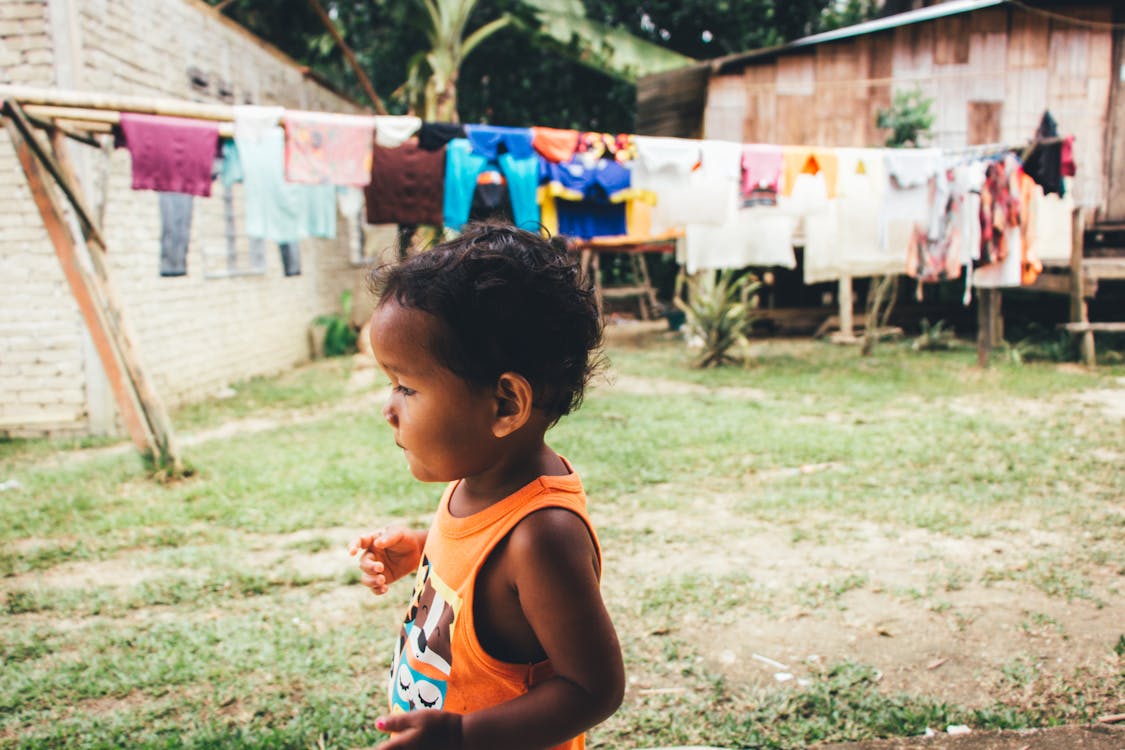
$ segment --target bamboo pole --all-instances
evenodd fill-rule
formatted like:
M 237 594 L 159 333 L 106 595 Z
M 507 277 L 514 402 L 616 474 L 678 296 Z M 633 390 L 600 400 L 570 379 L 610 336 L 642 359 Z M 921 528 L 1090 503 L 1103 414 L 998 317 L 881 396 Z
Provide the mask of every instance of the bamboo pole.
M 56 161 L 47 153 L 31 131 L 31 126 L 19 105 L 14 102 L 8 102 L 5 108 L 10 120 L 16 125 L 21 132 L 26 146 L 30 148 L 44 168 L 48 171 L 62 190 L 76 211 L 84 233 L 88 235 L 103 248 L 105 243 L 91 213 L 86 208 L 84 202 L 69 182 Z
M 150 454 L 159 466 L 176 475 L 182 475 L 184 468 L 166 409 L 150 382 L 133 345 L 135 337 L 114 290 L 104 262 L 105 242 L 87 209 L 71 167 L 61 148 L 56 152 L 64 157 L 61 163 L 52 158 L 35 139 L 19 105 L 8 101 L 5 122 L 44 222 L 88 327 L 134 441 L 142 451 Z M 78 260 L 78 247 L 67 226 L 63 209 L 44 177 L 44 171 L 57 181 L 77 215 L 94 273 L 90 274 Z M 62 143 L 60 134 L 55 136 L 57 146 Z
M 234 107 L 227 105 L 197 103 L 177 99 L 92 93 L 72 90 L 11 85 L 0 85 L 0 100 L 14 101 L 24 105 L 38 105 L 64 107 L 78 109 L 121 111 L 219 121 L 233 121 Z
M 25 113 L 30 117 L 40 120 L 53 122 L 56 126 L 78 128 L 88 132 L 111 133 L 114 125 L 121 123 L 121 115 L 120 111 L 65 106 L 28 104 L 23 106 Z M 234 128 L 232 122 L 217 121 L 219 136 L 229 138 L 234 137 Z
M 86 324 L 116 400 L 127 430 L 134 444 L 141 453 L 156 451 L 157 443 L 142 415 L 138 396 L 126 375 L 120 354 L 108 332 L 109 327 L 104 310 L 98 299 L 92 281 L 78 260 L 73 238 L 68 230 L 57 197 L 51 192 L 43 171 L 20 129 L 9 118 L 5 118 L 5 126 L 28 182 L 30 190 L 79 310 Z

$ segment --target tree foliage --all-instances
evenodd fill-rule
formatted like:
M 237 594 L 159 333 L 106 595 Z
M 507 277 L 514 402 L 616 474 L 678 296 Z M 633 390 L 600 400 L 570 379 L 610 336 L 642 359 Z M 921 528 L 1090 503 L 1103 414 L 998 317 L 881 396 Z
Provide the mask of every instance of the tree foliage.
M 581 26 L 568 43 L 533 32 L 543 19 L 535 11 L 551 5 L 568 12 L 581 3 L 588 19 L 608 35 L 622 31 L 690 58 L 702 60 L 778 44 L 797 37 L 861 19 L 873 13 L 871 0 L 578 0 L 452 0 L 472 9 L 462 30 L 465 37 L 505 16 L 515 21 L 497 29 L 455 65 L 456 105 L 462 121 L 520 126 L 533 124 L 624 132 L 632 130 L 636 88 L 628 82 L 590 67 L 589 27 Z M 426 27 L 423 0 L 321 0 L 391 113 L 421 112 L 417 79 L 410 74 L 435 47 Z M 222 11 L 279 48 L 358 101 L 365 101 L 361 86 L 307 0 L 231 0 Z M 223 0 L 206 0 L 214 6 Z

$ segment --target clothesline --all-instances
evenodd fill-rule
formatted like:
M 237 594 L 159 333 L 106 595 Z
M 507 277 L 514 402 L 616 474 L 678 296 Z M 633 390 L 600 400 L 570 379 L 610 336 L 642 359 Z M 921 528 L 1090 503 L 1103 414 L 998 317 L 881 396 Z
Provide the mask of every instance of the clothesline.
M 677 229 L 684 234 L 678 258 L 690 271 L 745 266 L 795 267 L 795 238 L 800 237 L 806 283 L 903 271 L 925 282 L 957 277 L 977 256 L 959 258 L 953 220 L 968 228 L 986 223 L 971 208 L 950 216 L 948 196 L 976 193 L 962 181 L 984 182 L 985 163 L 1005 155 L 1012 164 L 991 190 L 1015 195 L 1015 172 L 1036 146 L 1063 142 L 1050 131 L 1027 144 L 985 144 L 956 148 L 888 149 L 765 144 L 531 128 L 433 123 L 403 116 L 335 115 L 274 107 L 211 105 L 166 100 L 0 87 L 0 95 L 20 99 L 40 116 L 74 122 L 96 117 L 103 127 L 120 127 L 133 157 L 133 188 L 210 196 L 219 125 L 229 126 L 234 140 L 222 142 L 222 184 L 247 183 L 247 234 L 288 244 L 303 236 L 334 236 L 336 191 L 319 193 L 334 186 L 364 187 L 368 223 L 443 225 L 457 231 L 471 218 L 505 208 L 514 224 L 582 240 L 625 236 L 635 241 Z M 504 180 L 482 184 L 478 176 L 489 168 L 504 174 Z M 174 138 L 182 144 L 174 160 L 160 156 Z M 954 187 L 951 174 L 962 167 L 973 167 Z M 182 153 L 197 154 L 189 174 Z M 435 128 L 442 132 L 437 145 L 426 143 Z M 485 213 L 476 213 L 477 199 L 484 201 Z

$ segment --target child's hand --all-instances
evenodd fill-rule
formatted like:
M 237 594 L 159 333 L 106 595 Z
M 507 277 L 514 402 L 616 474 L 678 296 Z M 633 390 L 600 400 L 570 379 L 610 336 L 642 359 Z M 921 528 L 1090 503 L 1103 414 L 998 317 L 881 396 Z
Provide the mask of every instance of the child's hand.
M 392 733 L 392 737 L 387 741 L 377 746 L 377 750 L 458 750 L 461 746 L 461 715 L 432 709 L 395 714 L 377 719 L 376 728 L 381 731 Z
M 362 551 L 358 563 L 362 574 L 360 582 L 378 595 L 386 593 L 391 583 L 417 569 L 421 558 L 424 536 L 400 526 L 393 526 L 360 537 L 349 546 L 349 554 L 353 556 Z

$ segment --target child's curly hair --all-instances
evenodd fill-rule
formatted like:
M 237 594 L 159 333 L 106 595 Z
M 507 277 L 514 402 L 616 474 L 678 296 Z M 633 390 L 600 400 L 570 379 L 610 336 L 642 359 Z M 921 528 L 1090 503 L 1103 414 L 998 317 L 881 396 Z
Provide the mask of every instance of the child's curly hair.
M 553 423 L 580 405 L 588 381 L 601 367 L 602 326 L 593 284 L 581 272 L 576 259 L 562 247 L 537 235 L 505 224 L 472 223 L 455 239 L 438 245 L 397 264 L 379 266 L 370 273 L 371 288 L 381 304 L 390 298 L 403 307 L 420 310 L 437 317 L 445 331 L 437 341 L 426 342 L 440 362 L 472 385 L 491 387 L 502 373 L 510 371 L 524 376 L 532 386 L 535 406 L 542 409 Z

